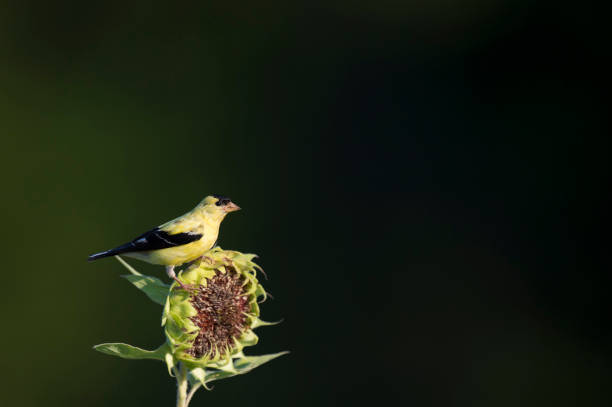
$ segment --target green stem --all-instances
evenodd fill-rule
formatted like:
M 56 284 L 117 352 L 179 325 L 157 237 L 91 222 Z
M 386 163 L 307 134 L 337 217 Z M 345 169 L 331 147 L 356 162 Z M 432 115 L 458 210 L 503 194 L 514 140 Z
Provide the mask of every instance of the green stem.
M 193 384 L 187 396 L 186 405 L 185 407 L 187 407 L 189 404 L 195 393 L 201 386 L 200 382 L 195 384 Z
M 187 399 L 187 389 L 188 385 L 187 376 L 187 370 L 184 364 L 180 363 L 175 371 L 176 378 L 177 382 L 177 402 L 176 407 L 187 407 L 188 404 Z

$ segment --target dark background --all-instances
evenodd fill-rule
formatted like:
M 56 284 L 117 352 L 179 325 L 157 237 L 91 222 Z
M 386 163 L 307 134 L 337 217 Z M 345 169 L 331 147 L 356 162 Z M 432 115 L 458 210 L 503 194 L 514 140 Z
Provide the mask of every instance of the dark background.
M 609 219 L 606 195 L 609 188 L 608 111 L 609 40 L 605 13 L 585 3 L 492 1 L 384 1 L 357 3 L 338 1 L 307 4 L 274 1 L 207 6 L 153 5 L 148 2 L 6 2 L 0 10 L 0 110 L 3 271 L 0 404 L 24 406 L 174 405 L 175 389 L 162 364 L 152 361 L 127 361 L 93 352 L 91 345 L 121 340 L 150 350 L 163 342 L 159 308 L 118 276 L 126 272 L 112 259 L 87 264 L 87 254 L 114 246 L 188 210 L 209 193 L 227 194 L 245 209 L 223 222 L 221 247 L 257 253 L 270 278 L 264 285 L 276 298 L 261 306 L 264 320 L 286 319 L 281 325 L 259 330 L 260 344 L 247 350 L 253 355 L 290 349 L 292 353 L 244 376 L 217 383 L 213 392 L 199 392 L 192 405 L 203 405 L 355 405 L 359 402 L 417 406 L 539 406 L 610 405 L 611 335 L 608 294 L 611 283 L 605 224 Z M 137 270 L 164 278 L 163 269 L 134 261 Z

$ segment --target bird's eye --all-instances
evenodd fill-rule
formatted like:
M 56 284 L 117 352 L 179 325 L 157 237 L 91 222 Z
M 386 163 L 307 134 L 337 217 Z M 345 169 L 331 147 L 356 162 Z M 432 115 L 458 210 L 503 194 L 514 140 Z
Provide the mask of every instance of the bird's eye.
M 219 199 L 216 203 L 217 206 L 224 206 L 228 204 L 229 204 L 230 200 L 226 198 L 221 198 L 223 199 Z

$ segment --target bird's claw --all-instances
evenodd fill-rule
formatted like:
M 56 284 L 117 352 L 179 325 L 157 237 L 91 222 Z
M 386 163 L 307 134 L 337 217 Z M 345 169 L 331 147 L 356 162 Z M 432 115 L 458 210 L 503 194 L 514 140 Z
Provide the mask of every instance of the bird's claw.
M 174 277 L 174 279 L 183 290 L 188 291 L 188 292 L 195 291 L 195 286 L 191 284 L 185 284 L 180 281 L 177 277 Z

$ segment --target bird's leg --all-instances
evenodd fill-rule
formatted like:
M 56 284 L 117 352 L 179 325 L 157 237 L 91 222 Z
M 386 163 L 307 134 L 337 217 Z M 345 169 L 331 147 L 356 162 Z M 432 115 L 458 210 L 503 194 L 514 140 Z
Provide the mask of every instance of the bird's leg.
M 184 285 L 177 277 L 175 272 L 174 271 L 174 266 L 166 266 L 166 271 L 168 276 L 176 281 L 181 287 L 183 289 L 187 291 L 190 291 L 189 288 Z

